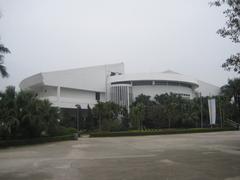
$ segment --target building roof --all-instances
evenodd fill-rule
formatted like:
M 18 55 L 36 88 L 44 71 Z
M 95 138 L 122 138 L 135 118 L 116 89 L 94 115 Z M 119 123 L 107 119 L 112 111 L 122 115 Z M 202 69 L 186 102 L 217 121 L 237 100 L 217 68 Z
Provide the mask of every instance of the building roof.
M 109 72 L 115 72 L 124 73 L 124 65 L 123 63 L 119 63 L 117 64 L 103 65 L 90 67 L 73 69 L 57 71 L 41 73 L 34 75 L 23 80 L 20 84 L 20 88 L 23 89 L 27 89 L 35 86 L 39 86 L 43 85 L 48 86 L 57 86 L 76 89 L 77 89 L 100 92 L 105 92 L 106 90 L 106 77 Z
M 198 87 L 198 81 L 193 78 L 189 76 L 184 75 L 171 71 L 164 71 L 166 72 L 150 73 L 142 73 L 128 74 L 118 75 L 110 77 L 110 81 L 111 83 L 115 82 L 134 81 L 141 81 L 152 80 L 163 81 L 167 81 L 180 82 L 190 84 L 194 86 L 194 87 Z
M 124 63 L 118 63 L 116 64 L 104 65 L 88 67 L 57 71 L 40 73 L 36 74 L 25 79 L 20 83 L 20 89 L 30 89 L 35 87 L 46 86 L 52 86 L 56 87 L 58 86 L 68 88 L 83 90 L 98 92 L 106 92 L 107 81 L 111 83 L 118 83 L 129 81 L 168 81 L 186 83 L 190 85 L 194 88 L 197 88 L 196 91 L 202 92 L 202 95 L 214 95 L 219 93 L 219 87 L 197 80 L 193 77 L 184 75 L 170 70 L 164 71 L 165 72 L 146 73 L 124 74 Z M 114 73 L 118 75 L 109 76 Z M 121 75 L 117 74 L 120 73 Z

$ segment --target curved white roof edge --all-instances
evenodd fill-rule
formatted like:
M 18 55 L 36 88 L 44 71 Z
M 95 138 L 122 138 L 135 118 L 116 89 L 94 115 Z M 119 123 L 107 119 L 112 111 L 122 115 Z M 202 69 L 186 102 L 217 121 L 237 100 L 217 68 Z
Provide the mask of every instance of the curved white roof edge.
M 59 73 L 70 71 L 79 71 L 87 69 L 92 69 L 101 68 L 101 67 L 103 68 L 111 66 L 124 66 L 124 63 L 122 62 L 120 62 L 118 63 L 105 64 L 99 65 L 88 66 L 75 68 L 65 69 L 55 70 L 53 71 L 41 72 L 41 74 L 53 73 L 57 73 L 61 72 Z
M 114 72 L 124 73 L 124 63 L 117 63 L 115 64 L 110 64 L 94 66 L 86 67 L 71 69 L 48 72 L 39 73 L 24 79 L 19 85 L 21 89 L 30 89 L 33 87 L 41 85 L 58 87 L 57 86 L 68 88 L 83 90 L 101 92 L 105 92 L 106 90 L 106 78 L 108 74 L 109 73 L 113 71 Z
M 105 92 L 105 89 L 101 89 L 84 87 L 80 87 L 76 84 L 77 85 L 68 86 L 66 85 L 53 82 L 49 83 L 48 80 L 48 73 L 40 73 L 33 75 L 21 81 L 19 85 L 20 89 L 26 90 L 30 89 L 34 87 L 43 86 L 41 85 L 56 87 L 60 86 L 60 87 L 64 88 L 75 89 L 88 91 L 92 91 Z M 51 73 L 53 72 L 48 72 Z
M 109 81 L 112 83 L 115 82 L 132 81 L 141 81 L 150 80 L 167 81 L 171 81 L 187 83 L 195 86 L 198 87 L 199 85 L 197 80 L 188 76 L 173 72 L 168 72 L 168 71 L 166 72 L 162 72 L 156 73 L 158 72 L 152 73 L 140 73 L 128 74 L 118 75 L 110 77 Z
M 27 78 L 26 78 L 20 82 L 19 87 L 20 85 L 20 89 L 28 89 L 34 86 L 43 85 L 44 85 L 43 79 L 43 75 L 42 73 L 38 73 L 38 74 L 33 75 Z

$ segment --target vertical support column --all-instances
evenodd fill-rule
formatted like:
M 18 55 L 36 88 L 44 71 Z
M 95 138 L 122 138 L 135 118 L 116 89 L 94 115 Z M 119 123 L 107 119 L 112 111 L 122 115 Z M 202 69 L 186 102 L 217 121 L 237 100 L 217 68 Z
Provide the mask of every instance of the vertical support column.
M 60 101 L 61 91 L 61 87 L 59 86 L 57 86 L 57 106 L 60 107 Z
M 115 87 L 117 88 L 117 104 L 119 104 L 119 98 L 120 100 L 119 95 L 119 86 Z
M 109 101 L 110 99 L 110 87 L 111 87 L 109 83 L 111 83 L 109 81 L 110 73 L 108 69 L 108 67 L 109 66 L 105 65 L 105 102 Z

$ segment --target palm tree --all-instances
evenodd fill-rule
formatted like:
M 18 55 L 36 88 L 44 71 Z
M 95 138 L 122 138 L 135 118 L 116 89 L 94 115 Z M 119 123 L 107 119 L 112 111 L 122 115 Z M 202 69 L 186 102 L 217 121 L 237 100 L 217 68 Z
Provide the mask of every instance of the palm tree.
M 92 111 L 89 105 L 88 104 L 87 110 L 86 125 L 87 132 L 88 131 L 95 129 L 94 128 L 94 121 Z
M 8 48 L 7 48 L 2 44 L 0 44 L 0 73 L 3 78 L 6 77 L 10 76 L 9 75 L 7 71 L 6 70 L 6 66 L 4 66 L 4 55 L 3 54 L 11 53 L 10 52 Z
M 137 129 L 140 130 L 144 129 L 142 127 L 142 123 L 144 119 L 144 104 L 142 103 L 138 103 L 137 105 L 132 107 L 130 113 L 131 121 L 131 125 L 133 129 Z
M 13 130 L 17 127 L 19 122 L 17 118 L 16 117 L 17 112 L 16 111 L 16 92 L 14 87 L 10 86 L 6 88 L 5 92 L 1 92 L 0 95 L 0 100 L 1 98 L 0 105 L 0 122 L 1 126 L 0 127 L 0 132 L 1 130 L 4 131 L 6 134 L 6 136 L 11 136 L 14 134 Z

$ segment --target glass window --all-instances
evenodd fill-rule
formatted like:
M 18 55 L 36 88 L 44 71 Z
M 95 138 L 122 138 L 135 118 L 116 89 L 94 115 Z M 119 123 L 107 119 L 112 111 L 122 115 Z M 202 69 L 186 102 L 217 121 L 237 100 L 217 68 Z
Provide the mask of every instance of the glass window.
M 178 86 L 180 84 L 177 82 L 168 82 L 168 85 L 173 86 Z
M 133 84 L 133 86 L 141 86 L 148 85 L 152 85 L 152 81 L 134 81 Z
M 131 84 L 131 82 L 129 81 L 123 81 L 119 82 L 113 82 L 111 83 L 112 85 L 117 84 Z
M 155 85 L 167 85 L 168 84 L 167 81 L 155 81 Z

